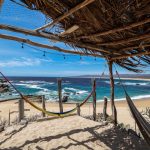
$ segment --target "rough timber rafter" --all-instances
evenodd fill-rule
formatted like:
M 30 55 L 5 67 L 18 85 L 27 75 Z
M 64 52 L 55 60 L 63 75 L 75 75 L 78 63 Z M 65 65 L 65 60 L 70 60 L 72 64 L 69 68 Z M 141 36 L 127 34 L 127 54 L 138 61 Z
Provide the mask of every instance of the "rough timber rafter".
M 114 60 L 124 59 L 130 57 L 140 56 L 145 55 L 149 55 L 150 53 L 150 51 L 143 51 L 145 52 L 141 52 L 133 54 L 127 54 L 115 57 L 111 58 L 110 61 L 116 61 Z
M 84 1 L 73 8 L 64 13 L 63 15 L 57 18 L 52 22 L 45 25 L 41 27 L 36 29 L 36 31 L 42 30 L 48 27 L 52 27 L 53 26 L 65 18 L 77 11 L 82 8 L 95 1 L 96 0 L 86 0 Z
M 7 35 L 3 34 L 0 34 L 0 38 L 9 40 L 16 41 L 24 43 L 35 46 L 48 49 L 57 51 L 66 53 L 71 54 L 83 55 L 87 56 L 102 57 L 103 57 L 103 56 L 96 54 L 85 53 L 76 51 L 69 50 L 65 50 L 61 48 L 55 46 L 51 46 L 35 42 L 31 41 L 31 40 L 18 37 L 14 36 Z
M 108 45 L 106 46 L 113 45 L 126 44 L 127 44 L 127 43 L 135 41 L 144 39 L 149 38 L 150 38 L 150 33 L 146 33 L 148 34 L 139 35 L 131 38 L 119 40 L 117 41 L 108 42 L 102 43 L 97 44 L 97 45 L 102 46 Z
M 126 30 L 139 26 L 150 22 L 150 18 L 137 22 L 131 24 L 121 27 L 106 31 L 98 33 L 92 34 L 91 35 L 78 37 L 79 38 L 88 38 L 102 36 L 111 34 L 122 31 Z
M 0 24 L 0 29 L 8 30 L 11 31 L 21 33 L 23 34 L 35 36 L 45 38 L 47 39 L 56 41 L 61 42 L 67 42 L 71 44 L 73 44 L 73 42 L 67 41 L 65 41 L 65 39 L 61 37 L 59 37 L 55 35 L 42 32 L 37 32 L 32 30 L 24 29 L 16 27 L 12 27 L 14 26 Z M 79 42 L 78 41 L 77 46 L 90 49 L 95 51 L 107 53 L 109 54 L 110 52 L 106 50 L 102 49 L 98 46 L 86 43 Z
M 131 50 L 135 49 L 139 49 L 147 47 L 150 47 L 150 44 L 140 44 L 142 45 L 128 47 L 121 49 L 121 51 Z

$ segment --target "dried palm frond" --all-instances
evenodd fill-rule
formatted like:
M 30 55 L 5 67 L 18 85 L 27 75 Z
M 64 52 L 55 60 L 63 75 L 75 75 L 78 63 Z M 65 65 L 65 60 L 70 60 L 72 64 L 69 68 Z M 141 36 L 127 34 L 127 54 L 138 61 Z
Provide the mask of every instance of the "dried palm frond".
M 133 0 L 96 0 L 91 3 L 68 16 L 63 19 L 56 24 L 59 31 L 65 31 L 75 25 L 79 26 L 79 28 L 73 32 L 66 34 L 62 37 L 57 33 L 54 33 L 60 38 L 67 44 L 71 46 L 75 49 L 79 50 L 85 53 L 94 53 L 97 55 L 102 55 L 106 58 L 116 58 L 115 63 L 129 70 L 137 72 L 141 70 L 137 68 L 142 67 L 144 63 L 150 64 L 150 58 L 148 54 L 142 55 L 143 56 L 134 57 L 134 53 L 139 53 L 142 51 L 150 51 L 150 17 L 150 0 L 139 0 L 141 1 Z M 85 0 L 70 0 L 66 1 L 56 0 L 20 0 L 20 2 L 28 8 L 34 10 L 40 11 L 44 14 L 51 20 L 55 21 L 54 20 L 78 5 Z M 130 54 L 132 59 L 125 58 L 117 59 L 117 57 L 123 56 Z M 128 28 L 116 31 L 113 29 L 123 28 L 127 26 L 130 28 Z M 45 31 L 50 34 L 51 33 L 48 27 Z M 134 28 L 129 26 L 134 24 Z

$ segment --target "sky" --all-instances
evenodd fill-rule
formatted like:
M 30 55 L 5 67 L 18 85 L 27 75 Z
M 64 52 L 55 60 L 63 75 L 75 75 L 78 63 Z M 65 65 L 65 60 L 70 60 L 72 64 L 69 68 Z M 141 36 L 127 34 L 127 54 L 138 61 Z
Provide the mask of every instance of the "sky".
M 108 74 L 108 69 L 106 64 L 107 64 L 105 60 L 101 58 L 97 58 L 89 57 L 81 57 L 81 59 L 79 55 L 69 55 L 57 52 L 52 50 L 48 50 L 36 47 L 29 47 L 29 46 L 18 42 L 0 39 L 0 69 L 5 75 L 10 76 L 40 76 L 45 77 L 43 76 L 50 77 L 55 76 L 62 77 L 67 76 L 90 75 L 100 75 L 105 69 Z M 2 8 L 0 11 L 0 24 L 6 24 L 15 26 L 28 29 L 35 29 L 45 24 L 46 20 L 45 16 L 39 12 L 29 10 L 14 3 L 9 0 L 5 0 Z M 59 42 L 53 43 L 52 41 L 41 38 L 15 33 L 10 32 L 5 30 L 0 30 L 0 34 L 7 34 L 24 38 L 28 39 L 45 44 L 48 44 L 52 46 L 58 46 L 65 49 L 71 50 L 72 48 L 64 44 Z M 124 69 L 117 67 L 118 71 L 122 74 L 127 73 L 133 73 Z M 150 73 L 149 68 L 145 68 L 144 73 Z M 45 55 L 44 53 L 45 50 Z

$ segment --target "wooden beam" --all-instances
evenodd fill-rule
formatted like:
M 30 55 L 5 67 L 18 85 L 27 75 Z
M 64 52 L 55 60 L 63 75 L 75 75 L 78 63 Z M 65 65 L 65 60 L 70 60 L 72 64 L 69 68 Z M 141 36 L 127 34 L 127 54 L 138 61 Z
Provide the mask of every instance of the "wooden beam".
M 145 52 L 141 52 L 133 54 L 126 54 L 115 57 L 110 58 L 110 61 L 115 61 L 120 59 L 124 59 L 130 57 L 140 56 L 145 55 L 150 55 L 150 51 L 143 51 Z
M 22 38 L 9 35 L 1 34 L 0 33 L 0 38 L 9 40 L 16 41 L 24 43 L 35 46 L 48 49 L 57 51 L 65 53 L 72 54 L 87 56 L 101 57 L 104 58 L 102 55 L 94 54 L 86 53 L 75 51 L 69 50 L 65 50 L 55 46 L 51 46 L 35 42 L 31 41 L 32 40 Z
M 93 34 L 86 36 L 82 36 L 78 38 L 88 38 L 102 36 L 111 34 L 122 31 L 126 30 L 139 26 L 150 22 L 150 18 L 147 18 L 147 19 L 137 22 L 124 26 L 123 27 L 115 28 L 114 29 L 102 32 Z
M 130 42 L 131 42 L 144 39 L 149 38 L 150 38 L 150 33 L 146 33 L 148 34 L 139 35 L 131 38 L 119 40 L 118 41 L 114 41 L 110 42 L 102 43 L 97 44 L 97 45 L 102 46 L 108 45 L 107 46 L 113 45 L 126 44 Z
M 45 38 L 48 39 L 55 38 L 57 37 L 51 34 L 49 34 L 42 32 L 37 32 L 32 30 L 26 29 L 21 28 L 9 25 L 1 24 L 0 25 L 0 29 L 6 30 L 14 32 L 22 33 L 22 34 L 34 36 L 39 37 Z
M 73 25 L 73 26 L 69 28 L 63 32 L 59 34 L 59 36 L 63 36 L 67 34 L 69 34 L 77 30 L 78 28 L 79 30 L 79 26 L 77 25 Z
M 52 27 L 53 26 L 65 18 L 69 16 L 80 9 L 81 9 L 91 3 L 95 1 L 96 0 L 86 0 L 82 2 L 73 8 L 69 10 L 59 17 L 57 18 L 52 22 L 45 25 L 41 27 L 36 29 L 36 31 L 42 30 L 48 27 Z
M 141 47 L 146 48 L 144 47 L 149 47 L 150 45 L 150 44 L 143 44 L 140 46 L 141 45 L 128 47 L 118 50 L 121 51 L 123 51 L 136 49 L 140 49 Z
M 42 32 L 38 32 L 26 29 L 24 29 L 8 25 L 6 25 L 0 24 L 0 29 L 2 29 L 15 32 L 21 33 L 26 35 L 30 35 L 38 37 L 46 38 L 47 39 L 56 41 L 60 42 L 64 42 L 70 44 L 74 44 L 73 42 L 69 41 L 68 41 L 65 39 L 61 37 L 59 37 L 55 35 Z M 108 54 L 111 52 L 104 49 L 102 49 L 98 46 L 87 43 L 77 42 L 79 43 L 76 43 L 77 46 L 89 49 L 100 52 L 108 53 Z

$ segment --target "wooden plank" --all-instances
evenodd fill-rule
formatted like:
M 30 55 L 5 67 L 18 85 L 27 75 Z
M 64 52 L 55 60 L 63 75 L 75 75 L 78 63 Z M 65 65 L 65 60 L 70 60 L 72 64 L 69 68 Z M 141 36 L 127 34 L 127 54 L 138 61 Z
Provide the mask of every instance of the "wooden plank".
M 150 18 L 147 18 L 147 19 L 137 22 L 127 25 L 122 27 L 116 28 L 106 31 L 98 33 L 93 34 L 86 36 L 82 36 L 78 38 L 88 38 L 102 36 L 111 34 L 122 31 L 131 29 L 132 28 L 145 24 L 150 22 Z
M 92 79 L 92 83 L 93 95 L 93 120 L 96 121 L 96 80 L 94 79 Z
M 58 91 L 59 101 L 59 105 L 60 113 L 63 113 L 63 109 L 62 98 L 62 87 L 61 82 L 62 84 L 62 79 L 59 78 L 57 81 L 58 83 Z
M 51 46 L 35 42 L 31 41 L 31 40 L 18 37 L 9 35 L 1 34 L 0 33 L 0 38 L 9 40 L 16 41 L 24 43 L 35 46 L 48 49 L 53 50 L 60 52 L 71 54 L 86 56 L 103 57 L 102 58 L 104 57 L 102 55 L 94 54 L 79 52 L 80 51 L 65 50 L 61 48 L 55 46 Z
M 18 103 L 19 105 L 19 123 L 24 117 L 24 101 L 25 100 L 21 99 L 17 102 L 20 102 Z
M 77 30 L 78 28 L 79 30 L 79 26 L 77 25 L 73 25 L 73 26 L 61 33 L 60 34 L 59 36 L 66 36 L 64 35 L 69 34 Z
M 42 106 L 43 110 L 46 110 L 45 103 L 45 96 L 44 95 L 40 96 L 42 97 Z M 45 117 L 46 116 L 44 112 L 42 112 L 42 116 Z
M 86 0 L 82 2 L 73 8 L 69 10 L 59 17 L 54 20 L 52 21 L 54 22 L 51 22 L 41 27 L 36 29 L 36 31 L 42 30 L 48 27 L 52 27 L 53 26 L 59 22 L 72 14 L 80 9 L 81 9 L 91 3 L 95 1 L 96 0 Z

